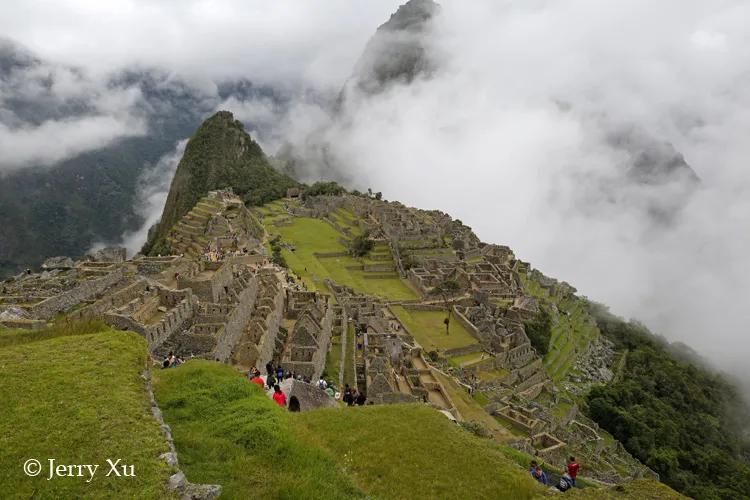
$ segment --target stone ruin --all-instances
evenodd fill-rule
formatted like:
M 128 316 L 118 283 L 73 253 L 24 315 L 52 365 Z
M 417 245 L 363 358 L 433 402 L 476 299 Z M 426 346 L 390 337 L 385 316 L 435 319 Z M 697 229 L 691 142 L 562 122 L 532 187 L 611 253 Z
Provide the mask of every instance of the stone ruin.
M 7 327 L 20 328 L 40 328 L 59 314 L 68 312 L 91 303 L 124 282 L 126 269 L 118 263 L 90 261 L 76 262 L 66 257 L 47 258 L 40 273 L 33 273 L 29 270 L 0 283 L 0 314 L 5 313 L 0 323 Z
M 315 380 L 319 379 L 325 366 L 327 352 L 331 337 L 334 313 L 333 308 L 329 301 L 329 296 L 325 296 L 315 292 L 293 291 L 289 290 L 287 294 L 287 318 L 295 320 L 287 341 L 287 346 L 281 359 L 281 364 L 285 372 L 289 371 Z
M 322 408 L 337 408 L 338 404 L 335 399 L 327 394 L 313 384 L 309 384 L 295 379 L 290 378 L 284 380 L 279 384 L 282 390 L 287 396 L 288 403 L 295 397 L 299 404 L 299 408 L 301 412 Z
M 414 340 L 408 333 L 407 329 L 390 309 L 387 304 L 376 298 L 357 293 L 347 287 L 328 282 L 328 286 L 332 291 L 345 316 L 354 322 L 356 334 L 355 369 L 358 390 L 367 395 L 368 402 L 375 404 L 387 404 L 419 401 L 430 404 L 436 408 L 456 413 L 455 405 L 424 359 L 420 348 L 415 345 Z
M 171 351 L 184 357 L 199 357 L 238 364 L 245 367 L 262 366 L 267 362 L 282 363 L 289 370 L 313 378 L 321 375 L 329 345 L 334 311 L 328 296 L 291 290 L 284 270 L 270 263 L 260 242 L 262 226 L 231 191 L 213 191 L 202 199 L 170 232 L 169 243 L 178 254 L 165 256 L 138 256 L 126 261 L 124 249 L 109 247 L 94 252 L 78 263 L 66 257 L 48 259 L 40 273 L 25 272 L 3 283 L 0 289 L 0 322 L 7 327 L 41 328 L 58 314 L 65 313 L 71 318 L 100 318 L 117 329 L 137 332 L 145 338 L 153 355 L 162 356 Z
M 155 357 L 172 351 L 185 357 L 195 356 L 262 369 L 269 362 L 314 380 L 322 374 L 334 331 L 345 339 L 351 322 L 356 333 L 353 367 L 357 388 L 373 403 L 423 402 L 458 415 L 453 403 L 435 374 L 436 366 L 426 360 L 421 348 L 396 316 L 388 302 L 327 281 L 333 297 L 292 287 L 286 271 L 271 264 L 261 243 L 264 231 L 257 219 L 231 191 L 214 191 L 204 198 L 173 227 L 167 239 L 174 255 L 125 257 L 124 249 L 104 247 L 78 262 L 65 257 L 47 259 L 39 273 L 25 272 L 3 283 L 0 289 L 0 325 L 39 329 L 61 312 L 77 318 L 98 317 L 117 328 L 134 331 L 145 337 Z M 548 278 L 515 257 L 509 247 L 483 244 L 468 227 L 441 212 L 418 210 L 396 203 L 348 195 L 311 197 L 284 206 L 289 219 L 299 215 L 321 217 L 341 233 L 343 242 L 352 235 L 350 226 L 366 230 L 391 252 L 372 255 L 372 259 L 398 271 L 421 295 L 420 306 L 431 307 L 442 301 L 432 293 L 435 285 L 453 279 L 461 290 L 449 299 L 452 315 L 478 342 L 444 354 L 456 356 L 482 352 L 480 359 L 448 371 L 463 385 L 480 391 L 491 400 L 485 410 L 529 438 L 517 445 L 552 462 L 569 451 L 583 456 L 588 448 L 611 454 L 610 466 L 600 464 L 605 476 L 613 479 L 619 469 L 648 475 L 627 453 L 606 444 L 595 425 L 573 411 L 562 418 L 553 416 L 544 400 L 558 400 L 555 389 L 525 332 L 524 323 L 539 313 L 538 301 L 526 293 L 520 276 L 525 273 L 552 296 L 563 299 L 576 292 L 569 284 Z M 577 386 L 611 379 L 612 347 L 602 341 L 593 343 L 576 359 Z M 309 385 L 295 383 L 302 408 L 332 405 Z M 342 207 L 357 217 L 343 226 L 330 213 Z

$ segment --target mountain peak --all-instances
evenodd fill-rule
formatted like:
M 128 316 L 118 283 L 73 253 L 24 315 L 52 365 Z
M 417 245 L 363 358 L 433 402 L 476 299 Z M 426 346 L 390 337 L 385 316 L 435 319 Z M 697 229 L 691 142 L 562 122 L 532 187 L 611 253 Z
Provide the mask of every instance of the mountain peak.
M 430 55 L 425 41 L 433 19 L 439 11 L 439 5 L 431 0 L 410 0 L 391 15 L 388 21 L 381 25 L 370 40 L 355 67 L 351 83 L 355 84 L 356 88 L 366 94 L 378 93 L 391 83 L 399 81 L 409 83 L 421 74 L 429 74 L 436 66 Z
M 165 247 L 164 239 L 170 228 L 183 216 L 190 211 L 197 202 L 210 191 L 231 188 L 246 204 L 257 205 L 281 197 L 287 189 L 298 184 L 292 178 L 273 169 L 261 147 L 245 130 L 243 125 L 228 111 L 218 111 L 203 122 L 186 145 L 185 152 L 178 166 L 172 181 L 160 222 L 149 233 L 149 239 L 143 249 L 144 253 L 166 253 L 169 249 Z

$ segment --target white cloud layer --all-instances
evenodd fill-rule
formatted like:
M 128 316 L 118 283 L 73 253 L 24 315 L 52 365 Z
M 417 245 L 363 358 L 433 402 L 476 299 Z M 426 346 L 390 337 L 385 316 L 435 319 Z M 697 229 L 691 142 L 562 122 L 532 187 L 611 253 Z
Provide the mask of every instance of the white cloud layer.
M 346 77 L 360 50 L 377 25 L 385 21 L 398 5 L 399 1 L 335 0 L 317 1 L 295 0 L 276 1 L 256 0 L 229 0 L 210 2 L 203 0 L 109 0 L 105 3 L 83 0 L 61 0 L 54 2 L 27 0 L 22 2 L 3 2 L 0 6 L 0 33 L 22 42 L 42 56 L 77 66 L 90 67 L 100 71 L 110 71 L 125 66 L 137 65 L 159 67 L 198 79 L 212 80 L 237 77 L 250 77 L 255 81 L 276 83 L 302 80 L 324 86 L 337 85 Z
M 559 2 L 445 2 L 431 41 L 442 67 L 433 78 L 396 86 L 377 96 L 356 98 L 325 132 L 331 151 L 361 188 L 370 186 L 390 197 L 419 207 L 444 209 L 473 227 L 483 240 L 509 244 L 521 257 L 548 274 L 573 283 L 582 293 L 612 306 L 616 313 L 640 319 L 671 340 L 683 340 L 722 367 L 738 373 L 750 354 L 748 337 L 750 280 L 750 207 L 750 143 L 744 138 L 750 126 L 750 41 L 744 20 L 750 19 L 750 6 L 737 0 L 714 3 L 680 1 L 611 3 L 583 0 Z M 658 142 L 668 141 L 683 155 L 703 181 L 691 196 L 683 183 L 649 186 L 628 181 L 623 169 L 635 160 L 629 152 L 613 147 L 608 138 L 611 131 L 632 127 Z M 278 136 L 299 137 L 300 116 L 292 114 L 277 124 L 290 126 L 295 133 Z M 677 210 L 668 220 L 653 216 L 655 211 Z M 310 107 L 304 102 L 292 112 Z
M 171 183 L 178 164 L 183 155 L 187 139 L 178 142 L 173 150 L 165 155 L 154 165 L 143 172 L 138 181 L 138 187 L 136 207 L 136 213 L 143 218 L 144 222 L 137 230 L 123 234 L 120 245 L 124 246 L 130 256 L 139 252 L 147 239 L 148 231 L 159 219 L 165 204 Z

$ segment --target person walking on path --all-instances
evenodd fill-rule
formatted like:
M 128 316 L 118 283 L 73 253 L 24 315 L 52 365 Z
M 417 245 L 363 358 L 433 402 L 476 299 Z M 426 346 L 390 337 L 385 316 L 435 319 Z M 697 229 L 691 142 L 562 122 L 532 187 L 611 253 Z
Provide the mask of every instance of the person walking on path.
M 255 384 L 259 385 L 262 389 L 264 388 L 265 384 L 261 376 L 260 372 L 256 370 L 252 375 L 250 381 Z
M 580 465 L 573 456 L 570 456 L 567 466 L 567 472 L 570 477 L 572 481 L 572 485 L 576 487 L 576 478 L 578 474 L 580 469 Z
M 286 406 L 286 396 L 281 390 L 280 386 L 277 384 L 275 385 L 274 386 L 274 391 L 273 398 L 276 403 L 280 406 L 285 408 Z

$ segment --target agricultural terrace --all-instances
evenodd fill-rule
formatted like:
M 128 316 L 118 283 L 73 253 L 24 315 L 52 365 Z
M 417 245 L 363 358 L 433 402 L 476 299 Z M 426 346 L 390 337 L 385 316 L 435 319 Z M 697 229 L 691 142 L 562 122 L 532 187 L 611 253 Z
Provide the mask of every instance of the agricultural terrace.
M 286 225 L 277 225 L 268 222 L 269 218 L 264 216 L 263 221 L 270 238 L 280 234 L 283 245 L 287 245 L 295 249 L 283 248 L 282 254 L 291 270 L 303 279 L 309 289 L 326 291 L 324 280 L 329 278 L 338 284 L 348 286 L 358 292 L 382 297 L 388 300 L 409 300 L 417 298 L 417 294 L 395 271 L 383 272 L 366 272 L 362 266 L 369 264 L 387 264 L 388 262 L 359 259 L 348 255 L 334 256 L 320 256 L 315 254 L 338 253 L 346 253 L 348 249 L 344 242 L 344 235 L 328 223 L 320 219 L 304 217 L 291 217 Z M 374 253 L 384 253 L 383 246 L 374 248 Z
M 544 358 L 544 364 L 548 374 L 556 382 L 562 381 L 571 371 L 578 352 L 582 352 L 586 349 L 589 342 L 597 338 L 600 333 L 593 319 L 588 312 L 583 302 L 575 298 L 560 299 L 550 293 L 536 281 L 522 275 L 525 290 L 531 295 L 543 301 L 554 303 L 560 312 L 553 320 L 548 352 Z

